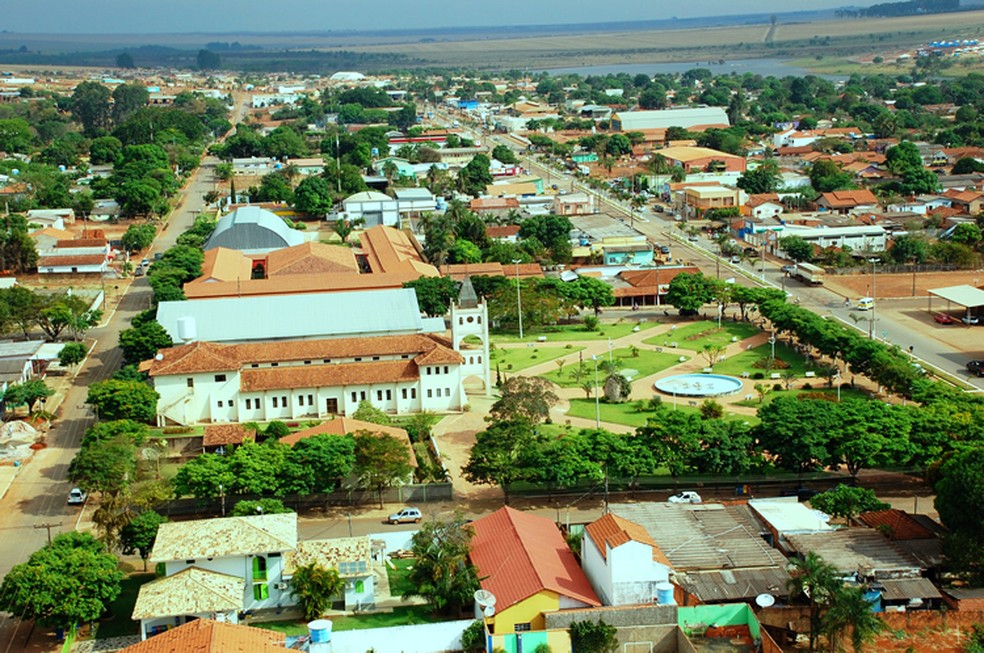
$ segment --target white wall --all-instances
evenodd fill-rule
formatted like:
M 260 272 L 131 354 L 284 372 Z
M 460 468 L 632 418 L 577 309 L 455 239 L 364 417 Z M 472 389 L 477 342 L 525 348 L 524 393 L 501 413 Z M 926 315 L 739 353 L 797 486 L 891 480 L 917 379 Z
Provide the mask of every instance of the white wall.
M 582 565 L 593 589 L 605 605 L 628 605 L 651 602 L 656 595 L 655 584 L 668 581 L 669 569 L 665 566 L 652 560 L 652 548 L 648 545 L 638 542 L 630 541 L 614 549 L 608 549 L 607 562 L 591 538 L 585 535 L 582 546 Z
M 242 556 L 223 557 L 210 560 L 206 558 L 198 558 L 191 562 L 183 560 L 166 562 L 166 575 L 170 576 L 192 566 L 246 579 L 246 587 L 244 593 L 244 605 L 246 610 L 277 607 L 283 605 L 293 605 L 296 601 L 292 596 L 289 589 L 278 590 L 276 586 L 283 583 L 283 555 L 275 556 L 263 555 L 267 562 L 267 583 L 269 587 L 268 599 L 258 600 L 253 599 L 252 557 Z
M 613 605 L 612 599 L 613 595 L 611 574 L 606 561 L 591 537 L 584 531 L 582 537 L 581 555 L 582 559 L 582 566 L 591 585 L 597 595 L 604 605 Z
M 332 653 L 364 653 L 371 650 L 375 653 L 433 653 L 437 651 L 462 651 L 461 634 L 474 620 L 463 620 L 408 626 L 335 632 L 332 633 Z

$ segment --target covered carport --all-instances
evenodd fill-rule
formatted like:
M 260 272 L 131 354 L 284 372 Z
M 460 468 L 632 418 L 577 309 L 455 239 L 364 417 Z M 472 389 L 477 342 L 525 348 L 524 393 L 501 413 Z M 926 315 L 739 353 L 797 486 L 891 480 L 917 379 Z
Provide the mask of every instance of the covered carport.
M 932 304 L 934 296 L 946 301 L 948 310 L 953 303 L 966 308 L 966 316 L 974 316 L 980 318 L 984 304 L 984 291 L 971 285 L 959 285 L 929 290 L 928 306 L 931 313 L 933 311 Z

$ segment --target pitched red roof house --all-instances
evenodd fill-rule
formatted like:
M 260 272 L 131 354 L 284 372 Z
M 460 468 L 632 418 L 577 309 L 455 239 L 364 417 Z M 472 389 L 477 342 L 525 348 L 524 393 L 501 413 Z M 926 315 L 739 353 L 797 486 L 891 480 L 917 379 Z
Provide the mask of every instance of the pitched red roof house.
M 878 200 L 870 190 L 863 189 L 861 190 L 855 190 L 835 191 L 823 193 L 817 204 L 834 211 L 848 211 L 859 207 L 878 206 Z
M 120 653 L 282 653 L 291 650 L 286 648 L 284 634 L 248 626 L 215 621 L 206 619 L 199 619 L 182 625 L 123 649 Z
M 546 590 L 591 606 L 600 606 L 600 602 L 556 525 L 550 519 L 519 511 L 507 506 L 471 523 L 475 533 L 471 543 L 470 559 L 478 571 L 481 587 L 491 592 L 496 598 L 496 608 L 501 611 Z

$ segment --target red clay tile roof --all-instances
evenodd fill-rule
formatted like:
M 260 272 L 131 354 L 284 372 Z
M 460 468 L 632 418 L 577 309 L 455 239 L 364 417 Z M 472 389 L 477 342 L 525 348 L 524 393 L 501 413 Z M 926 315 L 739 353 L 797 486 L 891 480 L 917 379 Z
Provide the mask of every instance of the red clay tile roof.
M 219 446 L 235 444 L 241 444 L 245 440 L 255 440 L 256 431 L 253 429 L 248 429 L 241 425 L 237 424 L 207 425 L 204 430 L 203 443 L 203 447 Z
M 600 602 L 556 525 L 549 519 L 528 513 L 521 512 L 507 506 L 471 523 L 475 533 L 471 543 L 470 558 L 477 569 L 481 587 L 493 593 L 497 600 L 497 609 L 501 611 L 545 590 L 580 601 L 591 606 L 600 606 Z
M 778 194 L 774 193 L 763 193 L 750 195 L 745 205 L 752 208 L 768 203 L 782 204 Z
M 135 644 L 122 649 L 121 653 L 281 653 L 290 651 L 285 647 L 285 637 L 282 633 L 241 625 L 204 619 L 198 619 Z
M 106 256 L 101 254 L 93 255 L 65 256 L 55 256 L 43 257 L 38 260 L 37 266 L 39 269 L 49 267 L 59 267 L 72 266 L 74 267 L 86 265 L 98 265 L 106 261 Z
M 460 353 L 451 349 L 439 348 L 435 347 L 429 351 L 415 357 L 414 361 L 418 366 L 425 365 L 452 364 L 459 364 L 463 362 L 463 358 Z
M 682 273 L 694 274 L 700 272 L 698 268 L 692 266 L 677 268 L 655 268 L 636 270 L 626 270 L 619 273 L 620 278 L 632 287 L 616 287 L 614 291 L 615 297 L 647 296 L 655 294 L 657 278 L 661 287 L 667 285 L 678 275 Z
M 240 251 L 222 247 L 216 247 L 205 252 L 202 268 L 204 273 L 197 279 L 212 283 L 219 281 L 226 281 L 241 282 L 250 280 L 252 272 L 252 260 Z
M 466 264 L 447 264 L 441 268 L 441 276 L 448 276 L 457 281 L 462 280 L 468 276 L 504 276 L 515 277 L 517 270 L 516 264 L 505 265 L 495 262 L 488 263 Z M 526 263 L 518 265 L 518 273 L 521 278 L 543 278 L 543 271 L 540 263 Z
M 105 247 L 107 243 L 105 239 L 93 238 L 78 238 L 76 239 L 60 240 L 55 243 L 55 248 L 72 248 Z
M 520 225 L 504 225 L 502 226 L 491 226 L 487 227 L 487 235 L 492 239 L 502 239 L 519 235 Z
M 866 189 L 854 190 L 835 191 L 822 194 L 822 198 L 826 201 L 831 208 L 849 208 L 861 205 L 878 205 L 877 199 L 871 191 Z
M 376 424 L 343 416 L 338 416 L 316 426 L 292 433 L 279 439 L 281 443 L 292 446 L 303 439 L 319 435 L 329 435 L 340 436 L 363 431 L 371 433 L 389 435 L 403 442 L 408 449 L 411 459 L 411 463 L 415 468 L 418 464 L 407 430 L 396 427 Z
M 881 526 L 887 527 L 889 534 L 889 539 L 902 541 L 907 540 L 932 539 L 936 537 L 934 533 L 914 519 L 911 515 L 901 510 L 895 509 L 890 509 L 863 513 L 857 517 L 858 521 L 872 528 L 877 528 Z
M 662 551 L 643 526 L 608 512 L 601 518 L 589 524 L 585 528 L 586 532 L 596 545 L 603 558 L 607 558 L 607 548 L 616 548 L 629 541 L 633 541 L 652 546 L 652 559 L 669 567 L 673 567 Z
M 414 381 L 419 378 L 419 369 L 413 361 L 406 360 L 353 363 L 250 369 L 240 371 L 240 388 L 242 392 L 301 388 L 334 387 L 349 385 L 366 385 L 376 383 L 388 383 L 406 381 Z
M 407 355 L 408 359 L 399 362 L 413 362 L 409 359 L 434 349 L 451 347 L 444 337 L 419 334 L 401 336 L 383 336 L 371 338 L 348 338 L 317 340 L 283 341 L 226 345 L 200 341 L 161 350 L 156 358 L 142 365 L 152 376 L 239 370 L 244 364 L 301 361 L 316 361 L 377 356 Z M 455 362 L 461 362 L 460 356 Z
M 348 247 L 309 242 L 294 246 L 273 251 L 268 254 L 266 261 L 266 276 L 271 277 L 280 275 L 342 273 L 359 271 L 354 251 Z

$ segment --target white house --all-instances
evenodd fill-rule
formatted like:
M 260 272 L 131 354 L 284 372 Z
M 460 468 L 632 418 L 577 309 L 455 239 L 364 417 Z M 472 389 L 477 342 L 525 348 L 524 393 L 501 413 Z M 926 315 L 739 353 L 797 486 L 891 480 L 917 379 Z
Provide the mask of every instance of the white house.
M 340 414 L 351 415 L 363 400 L 388 413 L 402 414 L 426 411 L 442 412 L 460 410 L 465 402 L 462 368 L 465 359 L 442 336 L 412 335 L 324 340 L 283 341 L 228 346 L 200 341 L 159 351 L 155 359 L 142 363 L 141 369 L 148 372 L 160 397 L 158 404 L 158 422 L 183 424 L 308 419 Z M 487 355 L 478 355 L 477 365 L 487 365 Z
M 610 513 L 586 526 L 583 532 L 581 549 L 582 565 L 594 591 L 605 605 L 628 605 L 653 602 L 657 596 L 656 585 L 668 582 L 671 569 L 669 561 L 643 527 L 633 522 Z
M 401 216 L 411 216 L 418 217 L 424 212 L 431 212 L 436 210 L 437 205 L 435 196 L 426 188 L 400 188 L 395 190 L 394 194 L 398 203 L 398 210 Z
M 855 251 L 879 252 L 886 250 L 888 233 L 881 225 L 868 225 L 837 227 L 802 228 L 787 224 L 784 230 L 784 236 L 797 236 L 812 244 L 822 248 L 834 247 L 843 249 L 846 245 Z
M 242 158 L 232 158 L 233 173 L 237 175 L 264 175 L 273 171 L 276 164 L 276 160 L 270 157 L 246 157 Z
M 52 248 L 40 251 L 37 265 L 39 274 L 78 273 L 101 273 L 107 271 L 110 258 L 110 248 L 107 240 L 101 239 L 92 239 L 58 240 Z
M 37 225 L 41 228 L 50 227 L 57 229 L 64 229 L 66 225 L 74 224 L 75 220 L 75 214 L 73 209 L 69 208 L 61 209 L 35 209 L 26 211 L 26 219 L 29 225 Z
M 169 522 L 160 527 L 149 561 L 164 564 L 165 576 L 142 586 L 131 617 L 140 621 L 142 639 L 199 618 L 236 623 L 243 611 L 295 605 L 296 601 L 290 590 L 289 581 L 298 567 L 310 563 L 337 570 L 346 583 L 344 595 L 347 610 L 372 607 L 374 592 L 371 546 L 368 536 L 298 542 L 296 513 Z
M 343 200 L 345 218 L 349 220 L 362 220 L 366 228 L 380 225 L 389 226 L 399 226 L 399 202 L 385 194 L 373 191 L 363 191 L 355 194 Z

